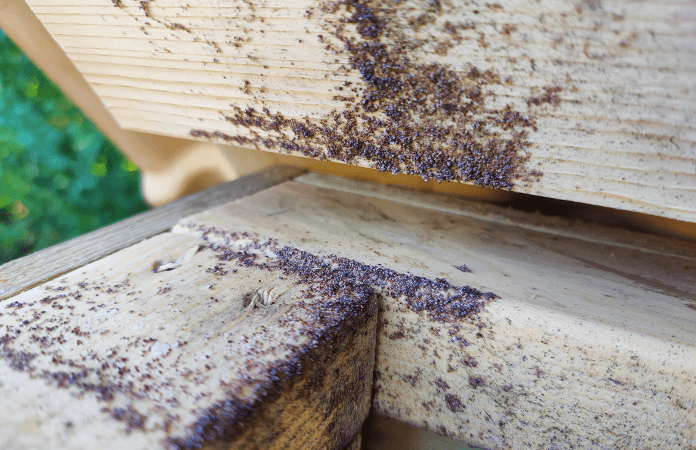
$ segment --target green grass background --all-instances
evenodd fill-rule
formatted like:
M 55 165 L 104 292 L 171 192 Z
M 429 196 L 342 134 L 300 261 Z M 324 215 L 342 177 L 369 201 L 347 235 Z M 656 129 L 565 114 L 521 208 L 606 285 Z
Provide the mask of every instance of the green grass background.
M 132 162 L 125 158 L 31 61 L 0 31 L 0 264 L 144 211 L 148 209 L 139 190 L 139 174 Z

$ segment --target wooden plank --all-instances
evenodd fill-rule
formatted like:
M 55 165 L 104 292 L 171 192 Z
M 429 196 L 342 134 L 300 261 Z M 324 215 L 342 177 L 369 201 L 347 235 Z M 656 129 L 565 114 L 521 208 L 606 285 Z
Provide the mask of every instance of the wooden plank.
M 65 54 L 50 34 L 32 12 L 24 1 L 0 0 L 0 27 L 15 43 L 83 112 L 113 143 L 140 167 L 147 166 L 154 149 L 145 145 L 135 132 L 122 129 L 80 72 Z
M 138 133 L 148 146 L 158 148 L 160 152 L 149 155 L 152 159 L 157 160 L 157 164 L 143 167 L 139 167 L 140 175 L 140 186 L 143 197 L 151 207 L 158 207 L 205 189 L 237 179 L 241 176 L 262 170 L 261 167 L 243 174 L 239 173 L 236 166 L 227 158 L 226 153 L 215 144 L 161 136 Z
M 234 203 L 185 219 L 173 231 L 222 243 L 232 231 L 256 233 L 323 258 L 324 267 L 336 268 L 335 282 L 364 282 L 380 294 L 373 411 L 484 448 L 570 448 L 693 448 L 696 444 L 696 382 L 691 374 L 696 373 L 696 252 L 693 243 L 664 240 L 665 244 L 641 235 L 604 228 L 582 231 L 583 225 L 528 214 L 529 221 L 502 220 L 507 214 L 503 209 L 490 217 L 466 202 L 449 199 L 449 212 L 436 205 L 433 197 L 413 193 L 402 198 L 396 189 L 387 200 L 381 187 L 364 189 L 363 195 L 346 192 L 342 182 L 335 183 L 339 189 L 329 189 L 326 176 L 323 188 L 295 180 Z
M 262 172 L 246 176 L 234 181 L 200 192 L 140 215 L 108 226 L 63 243 L 10 262 L 0 266 L 0 299 L 8 298 L 20 291 L 61 275 L 156 234 L 166 231 L 186 216 L 254 193 L 290 179 L 302 173 L 301 169 L 282 166 L 276 166 Z
M 163 233 L 0 303 L 0 347 L 0 448 L 13 450 L 41 448 L 64 449 L 220 449 L 341 449 L 354 447 L 370 405 L 375 355 L 376 299 L 369 291 L 348 286 L 330 293 L 291 263 L 282 264 L 269 253 L 272 247 L 247 235 L 225 248 L 204 248 L 205 241 L 178 234 Z
M 235 171 L 225 159 L 226 152 L 220 151 L 215 145 L 183 139 L 145 134 L 124 129 L 119 125 L 89 84 L 24 1 L 0 0 L 0 28 L 71 100 L 100 131 L 106 136 L 130 159 L 137 165 L 143 177 L 141 189 L 144 198 L 152 206 L 159 206 L 196 191 L 196 188 L 207 188 L 236 178 Z
M 353 440 L 349 443 L 347 447 L 345 447 L 345 450 L 361 450 L 362 448 L 362 439 L 361 430 L 360 430 Z
M 314 177 L 314 173 L 331 175 L 383 185 L 413 189 L 423 192 L 444 194 L 481 202 L 485 202 L 529 212 L 538 211 L 545 215 L 560 216 L 570 219 L 578 219 L 602 225 L 684 240 L 696 240 L 696 224 L 667 218 L 629 211 L 618 210 L 599 206 L 536 196 L 498 189 L 491 189 L 464 183 L 439 183 L 435 180 L 425 181 L 419 176 L 402 174 L 394 175 L 366 168 L 307 158 L 240 148 L 233 146 L 221 146 L 229 155 L 234 167 L 248 166 L 253 162 L 259 164 L 281 164 L 304 168 L 309 172 L 307 177 Z M 447 196 L 434 199 L 435 203 L 447 202 Z M 369 190 L 377 189 L 373 184 Z M 342 182 L 349 185 L 349 179 Z
M 459 0 L 446 2 L 411 0 L 394 5 L 383 1 L 323 3 L 311 0 L 213 5 L 203 1 L 155 0 L 142 3 L 135 0 L 28 0 L 29 5 L 83 74 L 122 126 L 130 129 L 311 156 L 385 170 L 512 189 L 516 191 L 612 207 L 696 222 L 696 89 L 693 40 L 696 35 L 694 2 L 630 2 L 623 0 L 571 3 L 560 0 L 524 0 L 476 5 Z M 355 123 L 339 117 L 358 117 Z M 279 117 L 274 121 L 264 110 Z
M 578 220 L 568 220 L 561 217 L 538 214 L 533 214 L 512 208 L 505 208 L 495 204 L 496 198 L 488 198 L 484 202 L 476 200 L 475 195 L 464 195 L 439 192 L 435 193 L 422 192 L 420 188 L 414 189 L 385 185 L 311 172 L 297 177 L 296 181 L 318 187 L 380 199 L 465 217 L 484 222 L 512 226 L 523 229 L 576 239 L 595 245 L 607 245 L 618 246 L 647 253 L 665 254 L 677 258 L 691 258 L 696 250 L 693 231 L 682 236 L 670 237 L 632 232 L 618 228 L 611 228 Z M 603 211 L 594 211 L 591 215 L 601 215 Z
M 4 448 L 83 448 L 85 441 L 103 448 L 154 448 L 174 444 L 184 449 L 202 442 L 205 448 L 245 448 L 264 439 L 280 448 L 291 442 L 299 448 L 330 448 L 354 444 L 371 395 L 368 361 L 374 361 L 373 411 L 484 448 L 576 447 L 591 448 L 691 448 L 695 446 L 696 364 L 696 249 L 693 243 L 672 241 L 500 209 L 447 197 L 313 175 L 303 177 L 182 220 L 173 229 L 1 302 L 0 364 L 2 368 L 0 446 Z M 247 383 L 281 383 L 285 395 L 273 396 L 268 388 L 247 389 Z M 246 415 L 223 405 L 252 405 Z M 307 352 L 302 365 L 284 365 Z

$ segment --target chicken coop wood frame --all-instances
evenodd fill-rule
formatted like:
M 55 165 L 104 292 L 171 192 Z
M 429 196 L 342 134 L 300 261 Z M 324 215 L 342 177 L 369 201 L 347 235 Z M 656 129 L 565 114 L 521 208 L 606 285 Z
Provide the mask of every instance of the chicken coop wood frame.
M 77 239 L 62 245 L 63 271 L 36 273 L 29 289 L 7 296 L 0 304 L 3 421 L 0 426 L 2 448 L 84 448 L 86 441 L 107 448 L 249 448 L 357 448 L 359 429 L 369 410 L 484 448 L 526 448 L 542 446 L 681 449 L 695 447 L 696 362 L 696 252 L 693 244 L 514 211 L 455 198 L 325 176 L 279 169 L 199 194 L 194 203 L 206 206 L 191 210 L 191 198 L 170 206 L 187 212 L 162 223 L 156 211 L 121 223 L 137 237 L 115 246 L 112 233 L 93 234 L 91 245 L 106 250 L 74 263 L 82 244 Z M 0 268 L 3 285 L 36 270 L 40 253 Z

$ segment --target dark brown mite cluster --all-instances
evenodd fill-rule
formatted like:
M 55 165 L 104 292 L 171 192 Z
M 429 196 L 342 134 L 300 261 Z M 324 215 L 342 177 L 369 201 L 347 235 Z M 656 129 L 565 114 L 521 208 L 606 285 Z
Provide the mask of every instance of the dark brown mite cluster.
M 300 298 L 294 297 L 278 326 L 280 335 L 307 337 L 307 344 L 298 345 L 296 339 L 279 340 L 273 345 L 288 357 L 262 351 L 269 336 L 262 329 L 228 340 L 217 335 L 216 348 L 239 349 L 237 339 L 242 339 L 250 354 L 219 354 L 202 365 L 192 362 L 191 351 L 201 351 L 200 330 L 159 341 L 150 332 L 115 329 L 112 320 L 141 316 L 143 300 L 161 303 L 163 296 L 178 297 L 177 289 L 139 274 L 109 284 L 88 278 L 52 282 L 3 305 L 0 318 L 0 358 L 12 369 L 46 381 L 54 388 L 71 390 L 78 395 L 89 395 L 103 403 L 102 413 L 124 425 L 126 432 L 165 432 L 169 436 L 163 444 L 168 448 L 195 449 L 208 442 L 237 440 L 251 425 L 256 426 L 264 413 L 273 414 L 272 403 L 291 392 L 298 397 L 298 403 L 307 403 L 333 375 L 329 368 L 337 356 L 364 349 L 355 343 L 377 319 L 377 305 L 380 295 L 390 295 L 405 307 L 457 328 L 461 321 L 471 321 L 495 295 L 465 286 L 455 286 L 445 280 L 413 276 L 379 266 L 371 266 L 334 255 L 319 256 L 247 233 L 237 233 L 191 224 L 206 244 L 196 255 L 208 264 L 192 264 L 176 270 L 197 270 L 208 281 L 220 283 L 223 278 L 267 272 L 264 277 L 298 285 Z M 326 411 L 342 411 L 327 419 L 340 433 L 351 431 L 341 423 L 359 423 L 352 396 L 370 391 L 373 355 L 365 367 L 356 368 L 356 375 L 327 399 Z M 170 412 L 181 397 L 206 399 L 197 404 L 193 424 Z M 223 305 L 225 300 L 242 303 L 242 298 L 214 299 L 206 288 L 203 297 L 187 299 L 207 314 L 210 304 Z M 226 364 L 245 368 L 237 378 L 222 378 L 212 368 Z M 347 442 L 352 436 L 335 435 L 336 442 Z M 136 285 L 147 280 L 148 289 L 144 294 Z M 254 395 L 240 395 L 239 386 L 249 389 Z M 84 323 L 85 314 L 90 315 L 91 326 Z M 161 276 L 146 269 L 147 277 Z M 112 344 L 101 346 L 105 335 Z
M 144 12 L 145 16 L 149 18 L 153 18 L 150 10 L 150 6 L 149 4 L 151 0 L 142 0 L 139 2 L 141 6 L 140 7 Z
M 401 301 L 412 311 L 427 314 L 431 320 L 446 322 L 456 322 L 479 313 L 488 301 L 498 298 L 496 294 L 489 292 L 483 292 L 469 286 L 454 286 L 443 278 L 431 279 L 402 273 L 380 266 L 372 266 L 334 255 L 318 256 L 296 248 L 286 246 L 280 247 L 273 239 L 262 243 L 255 241 L 254 250 L 269 251 L 275 256 L 271 259 L 263 258 L 263 262 L 258 262 L 259 253 L 246 250 L 236 250 L 220 245 L 210 245 L 210 249 L 218 253 L 217 258 L 221 261 L 234 261 L 241 266 L 272 270 L 281 270 L 285 276 L 298 276 L 298 283 L 308 286 L 304 293 L 308 297 L 318 296 L 329 297 L 338 295 L 342 292 L 356 292 L 360 297 L 378 294 L 384 294 Z M 215 233 L 216 229 L 207 231 Z M 214 272 L 215 268 L 206 270 Z
M 144 430 L 147 417 L 135 410 L 131 406 L 126 408 L 114 408 L 111 412 L 112 417 L 119 421 L 124 422 L 128 425 L 128 430 Z
M 331 297 L 323 297 L 324 301 L 312 304 L 311 320 L 322 327 L 308 324 L 301 332 L 311 338 L 306 345 L 298 347 L 291 342 L 278 343 L 280 347 L 294 347 L 295 351 L 292 359 L 271 362 L 265 369 L 268 374 L 262 382 L 249 385 L 257 395 L 249 401 L 238 400 L 238 388 L 229 390 L 227 399 L 215 402 L 200 413 L 195 423 L 188 426 L 189 432 L 185 437 L 171 437 L 166 440 L 166 447 L 173 450 L 192 450 L 217 442 L 231 442 L 261 418 L 266 406 L 272 404 L 288 393 L 288 387 L 296 385 L 303 380 L 307 380 L 303 388 L 295 391 L 294 396 L 306 401 L 319 389 L 329 376 L 323 371 L 337 354 L 352 346 L 357 333 L 376 313 L 375 294 L 366 289 L 355 291 L 342 291 Z M 361 392 L 367 392 L 368 381 L 371 377 L 370 369 L 360 366 L 358 379 L 345 386 L 347 392 L 334 393 L 329 400 L 327 409 L 340 408 L 339 403 L 349 401 Z M 358 411 L 345 411 L 341 417 L 326 418 L 329 427 L 337 430 L 334 448 L 345 448 L 352 436 L 342 436 L 343 430 L 337 423 L 353 420 Z M 223 260 L 236 259 L 241 266 L 250 267 L 255 265 L 246 251 L 241 251 L 237 258 L 231 258 L 229 252 Z M 268 443 L 258 443 L 248 448 L 264 448 Z M 260 263 L 258 267 L 272 270 L 271 266 Z M 320 327 L 323 331 L 317 332 Z
M 450 410 L 455 413 L 462 412 L 467 408 L 460 398 L 456 395 L 450 394 L 446 394 L 445 397 L 446 402 Z
M 497 73 L 472 66 L 465 72 L 456 72 L 448 65 L 435 62 L 419 62 L 413 59 L 414 50 L 433 46 L 433 37 L 419 39 L 415 37 L 417 30 L 426 24 L 437 25 L 438 19 L 447 17 L 447 12 L 440 2 L 424 1 L 409 9 L 389 0 L 344 0 L 324 5 L 323 10 L 344 18 L 336 23 L 324 25 L 343 45 L 343 49 L 326 48 L 349 55 L 350 66 L 345 71 L 360 74 L 362 84 L 351 89 L 358 97 L 336 96 L 345 102 L 345 108 L 319 118 L 288 118 L 265 108 L 261 111 L 237 108 L 225 116 L 229 123 L 252 130 L 251 136 L 231 136 L 220 132 L 190 131 L 191 136 L 222 139 L 244 145 L 261 145 L 284 153 L 299 153 L 313 158 L 337 160 L 350 164 L 366 163 L 381 171 L 419 175 L 425 179 L 467 181 L 484 186 L 511 189 L 516 178 L 540 176 L 541 172 L 524 170 L 529 145 L 528 132 L 535 129 L 534 117 L 516 110 L 509 106 L 493 110 L 486 102 L 492 95 L 486 86 L 502 83 Z M 475 24 L 445 22 L 442 26 L 443 41 L 434 46 L 434 52 L 443 56 L 455 43 L 462 42 L 461 31 L 475 29 Z M 555 105 L 559 99 L 556 89 L 546 97 L 529 99 L 528 107 L 548 103 Z
M 483 292 L 468 286 L 453 286 L 447 280 L 440 278 L 433 280 L 427 278 L 402 274 L 380 266 L 372 266 L 336 256 L 318 257 L 294 248 L 285 247 L 277 251 L 277 262 L 284 273 L 298 275 L 303 283 L 313 282 L 320 286 L 319 295 L 334 295 L 347 287 L 358 290 L 372 290 L 375 286 L 383 293 L 400 300 L 414 312 L 424 312 L 433 320 L 447 322 L 456 321 L 480 312 L 487 301 L 497 298 L 495 294 L 488 292 Z
M 560 98 L 558 94 L 562 89 L 558 86 L 554 86 L 552 87 L 545 87 L 542 95 L 530 98 L 527 102 L 528 105 L 536 105 L 538 106 L 547 103 L 556 106 L 561 102 Z

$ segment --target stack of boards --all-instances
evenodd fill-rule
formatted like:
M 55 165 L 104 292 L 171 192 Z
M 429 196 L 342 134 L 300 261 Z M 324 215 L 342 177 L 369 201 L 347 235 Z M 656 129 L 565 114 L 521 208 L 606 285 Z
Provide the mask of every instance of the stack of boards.
M 370 411 L 482 448 L 693 448 L 696 444 L 696 330 L 696 245 L 689 243 L 529 214 L 444 196 L 381 186 L 279 167 L 208 191 L 1 267 L 2 286 L 1 321 L 0 448 L 39 448 L 360 448 L 360 427 Z

